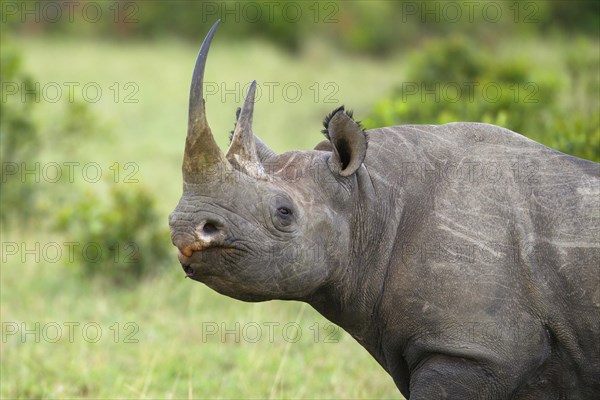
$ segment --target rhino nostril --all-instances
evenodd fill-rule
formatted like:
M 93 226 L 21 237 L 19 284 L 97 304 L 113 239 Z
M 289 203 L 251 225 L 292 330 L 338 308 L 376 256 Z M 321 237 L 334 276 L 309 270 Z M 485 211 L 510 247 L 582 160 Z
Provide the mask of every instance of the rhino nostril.
M 218 232 L 218 228 L 212 223 L 208 222 L 206 223 L 205 223 L 202 229 L 203 233 L 210 235 L 214 234 Z
M 197 227 L 195 233 L 199 244 L 203 247 L 211 247 L 216 246 L 221 244 L 225 238 L 225 231 L 222 224 L 213 220 L 205 220 Z

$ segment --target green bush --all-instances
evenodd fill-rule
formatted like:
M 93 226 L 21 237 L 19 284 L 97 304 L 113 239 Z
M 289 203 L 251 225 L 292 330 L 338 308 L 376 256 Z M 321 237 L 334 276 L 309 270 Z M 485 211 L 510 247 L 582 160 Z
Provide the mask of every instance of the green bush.
M 44 1 L 19 0 L 10 2 L 3 23 L 8 31 L 19 32 L 82 36 L 156 38 L 176 36 L 197 41 L 201 39 L 212 24 L 220 18 L 227 27 L 218 34 L 237 39 L 262 37 L 290 51 L 298 50 L 308 36 L 329 39 L 331 46 L 365 54 L 382 56 L 417 45 L 429 38 L 442 38 L 454 33 L 492 41 L 498 38 L 497 32 L 518 37 L 537 31 L 546 33 L 557 31 L 567 34 L 580 33 L 597 38 L 600 21 L 598 1 L 558 1 L 496 2 L 489 0 L 482 2 L 442 2 L 434 0 L 405 1 L 369 1 L 283 2 L 264 0 L 250 2 L 216 1 L 131 1 L 109 2 L 52 2 L 51 7 Z M 497 20 L 482 11 L 489 5 L 500 9 L 501 17 Z M 34 11 L 24 19 L 20 10 L 37 10 L 43 16 L 37 18 Z M 63 17 L 56 21 L 46 15 L 53 16 L 57 7 Z M 95 20 L 96 12 L 102 17 Z
M 586 41 L 579 45 L 579 50 L 584 49 L 589 56 L 582 56 L 579 52 L 568 55 L 565 63 L 570 74 L 564 75 L 559 66 L 540 65 L 529 59 L 499 58 L 496 53 L 493 59 L 478 52 L 474 44 L 462 35 L 447 39 L 431 41 L 425 48 L 409 58 L 407 78 L 390 96 L 380 101 L 364 122 L 365 126 L 370 128 L 403 124 L 440 124 L 457 121 L 484 122 L 503 126 L 566 153 L 600 162 L 600 133 L 597 71 L 598 65 L 597 54 Z
M 534 10 L 539 14 L 545 16 L 540 21 L 544 30 L 562 30 L 570 33 L 577 32 L 588 33 L 598 37 L 600 26 L 600 3 L 597 1 L 585 0 L 587 1 L 577 0 L 553 0 L 551 1 L 536 1 L 537 9 Z
M 23 179 L 20 171 L 11 167 L 32 169 L 39 162 L 44 144 L 51 142 L 69 152 L 78 137 L 94 135 L 101 131 L 103 137 L 110 136 L 88 104 L 80 101 L 66 103 L 64 110 L 56 114 L 56 124 L 47 123 L 43 127 L 35 123 L 35 96 L 32 92 L 22 100 L 20 91 L 34 88 L 34 80 L 23 71 L 19 50 L 9 45 L 3 45 L 0 52 L 1 72 L 3 91 L 9 89 L 0 103 L 0 143 L 2 168 L 1 207 L 2 228 L 7 230 L 16 222 L 21 229 L 28 229 L 28 222 L 35 219 L 37 228 L 49 224 L 71 241 L 76 243 L 72 261 L 86 275 L 100 275 L 117 284 L 129 282 L 157 269 L 155 265 L 161 265 L 169 254 L 169 235 L 164 226 L 164 219 L 156 211 L 153 197 L 137 184 L 111 183 L 109 188 L 102 187 L 105 193 L 85 192 L 68 180 L 67 173 L 58 181 L 48 185 L 34 178 Z
M 0 151 L 1 177 L 0 218 L 3 228 L 7 226 L 15 220 L 19 220 L 23 226 L 34 216 L 35 202 L 35 187 L 31 181 L 22 180 L 20 172 L 15 172 L 13 166 L 18 165 L 21 161 L 36 156 L 41 146 L 39 130 L 32 117 L 36 102 L 30 101 L 35 95 L 29 95 L 22 99 L 22 89 L 35 93 L 35 89 L 32 78 L 23 71 L 21 55 L 16 48 L 5 43 L 0 48 L 0 80 L 2 84 L 2 101 L 0 101 Z
M 0 218 L 3 230 L 16 223 L 24 229 L 37 217 L 49 211 L 49 198 L 62 200 L 71 193 L 67 190 L 56 190 L 52 196 L 44 196 L 47 192 L 47 185 L 37 177 L 30 174 L 23 177 L 23 170 L 35 170 L 35 166 L 39 164 L 44 146 L 50 144 L 74 151 L 79 142 L 75 139 L 83 136 L 88 137 L 101 133 L 103 137 L 110 136 L 110 132 L 102 125 L 88 103 L 78 100 L 63 103 L 63 110 L 55 115 L 56 121 L 45 121 L 43 125 L 36 122 L 36 114 L 40 97 L 33 78 L 23 70 L 21 52 L 4 37 L 3 44 L 0 48 L 0 77 L 2 84 L 2 100 L 0 104 L 0 160 L 1 169 Z M 65 173 L 57 183 L 66 183 L 67 177 Z
M 105 195 L 95 192 L 85 192 L 80 195 L 80 199 L 66 206 L 58 213 L 56 227 L 58 231 L 68 233 L 69 238 L 77 242 L 78 249 L 74 253 L 74 262 L 85 276 L 97 276 L 113 284 L 127 284 L 159 269 L 171 255 L 168 231 L 164 228 L 165 222 L 156 210 L 153 197 L 143 188 L 136 184 L 112 184 Z

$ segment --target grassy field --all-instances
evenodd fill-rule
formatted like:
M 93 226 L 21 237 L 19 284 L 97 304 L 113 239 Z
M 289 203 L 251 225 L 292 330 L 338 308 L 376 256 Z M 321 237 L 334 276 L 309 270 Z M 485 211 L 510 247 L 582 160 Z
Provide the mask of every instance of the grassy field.
M 2 260 L 0 306 L 2 324 L 1 398 L 401 398 L 390 377 L 348 334 L 333 328 L 309 306 L 293 302 L 242 303 L 216 294 L 204 286 L 184 279 L 175 255 L 163 272 L 132 287 L 116 288 L 98 280 L 82 278 L 68 260 L 66 243 L 78 238 L 58 236 L 42 220 L 28 228 L 14 229 L 3 235 L 2 242 L 16 243 L 21 251 Z M 168 214 L 176 204 L 181 190 L 180 166 L 186 129 L 188 85 L 197 47 L 176 41 L 125 43 L 19 38 L 16 44 L 23 51 L 26 70 L 39 81 L 42 88 L 53 82 L 64 88 L 63 99 L 55 103 L 41 100 L 35 117 L 45 133 L 58 128 L 68 93 L 65 82 L 76 82 L 75 96 L 81 99 L 80 87 L 93 82 L 103 90 L 99 101 L 89 104 L 100 123 L 85 134 L 65 141 L 46 140 L 39 162 L 97 162 L 106 175 L 114 163 L 134 162 L 140 167 L 136 177 L 155 194 L 165 228 Z M 233 44 L 216 39 L 210 54 L 206 77 L 221 92 L 207 97 L 209 121 L 220 145 L 225 148 L 235 109 L 244 98 L 240 88 L 255 78 L 260 83 L 269 82 L 275 89 L 271 100 L 266 96 L 256 103 L 255 130 L 275 151 L 310 148 L 320 140 L 321 117 L 342 103 L 356 110 L 359 120 L 387 90 L 390 82 L 401 80 L 402 64 L 400 58 L 386 61 L 344 57 L 315 43 L 299 58 L 294 58 L 265 43 Z M 73 184 L 39 184 L 51 214 L 57 192 L 75 189 L 93 190 L 97 188 L 79 177 L 77 169 Z M 53 243 L 58 245 L 63 255 L 48 254 L 42 249 Z M 222 88 L 233 90 L 238 83 L 240 90 L 221 99 Z M 22 250 L 34 248 L 37 242 L 41 249 L 31 254 Z M 303 90 L 297 101 L 293 89 Z M 286 94 L 280 89 L 286 85 L 291 88 Z

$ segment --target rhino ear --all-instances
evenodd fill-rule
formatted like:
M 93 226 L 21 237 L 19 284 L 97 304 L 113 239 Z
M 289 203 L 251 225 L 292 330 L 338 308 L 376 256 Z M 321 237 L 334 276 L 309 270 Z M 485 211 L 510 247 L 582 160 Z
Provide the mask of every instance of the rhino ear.
M 366 155 L 367 145 L 367 137 L 366 133 L 359 122 L 354 121 L 352 117 L 352 112 L 345 110 L 343 105 L 335 110 L 325 118 L 324 123 L 325 128 L 323 132 L 330 142 L 333 154 L 329 162 L 330 169 L 335 173 L 344 176 L 349 176 L 356 172 L 363 162 Z M 319 145 L 318 147 L 324 148 L 324 146 Z

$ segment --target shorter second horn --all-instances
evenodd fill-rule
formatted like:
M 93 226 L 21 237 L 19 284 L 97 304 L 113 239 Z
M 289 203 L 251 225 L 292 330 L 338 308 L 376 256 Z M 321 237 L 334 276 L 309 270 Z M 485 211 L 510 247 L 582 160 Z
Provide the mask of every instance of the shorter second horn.
M 227 160 L 235 167 L 248 175 L 258 179 L 264 179 L 266 176 L 264 169 L 257 153 L 252 127 L 255 97 L 256 87 L 256 81 L 253 80 L 246 96 L 238 119 L 235 128 L 231 143 L 226 155 Z

